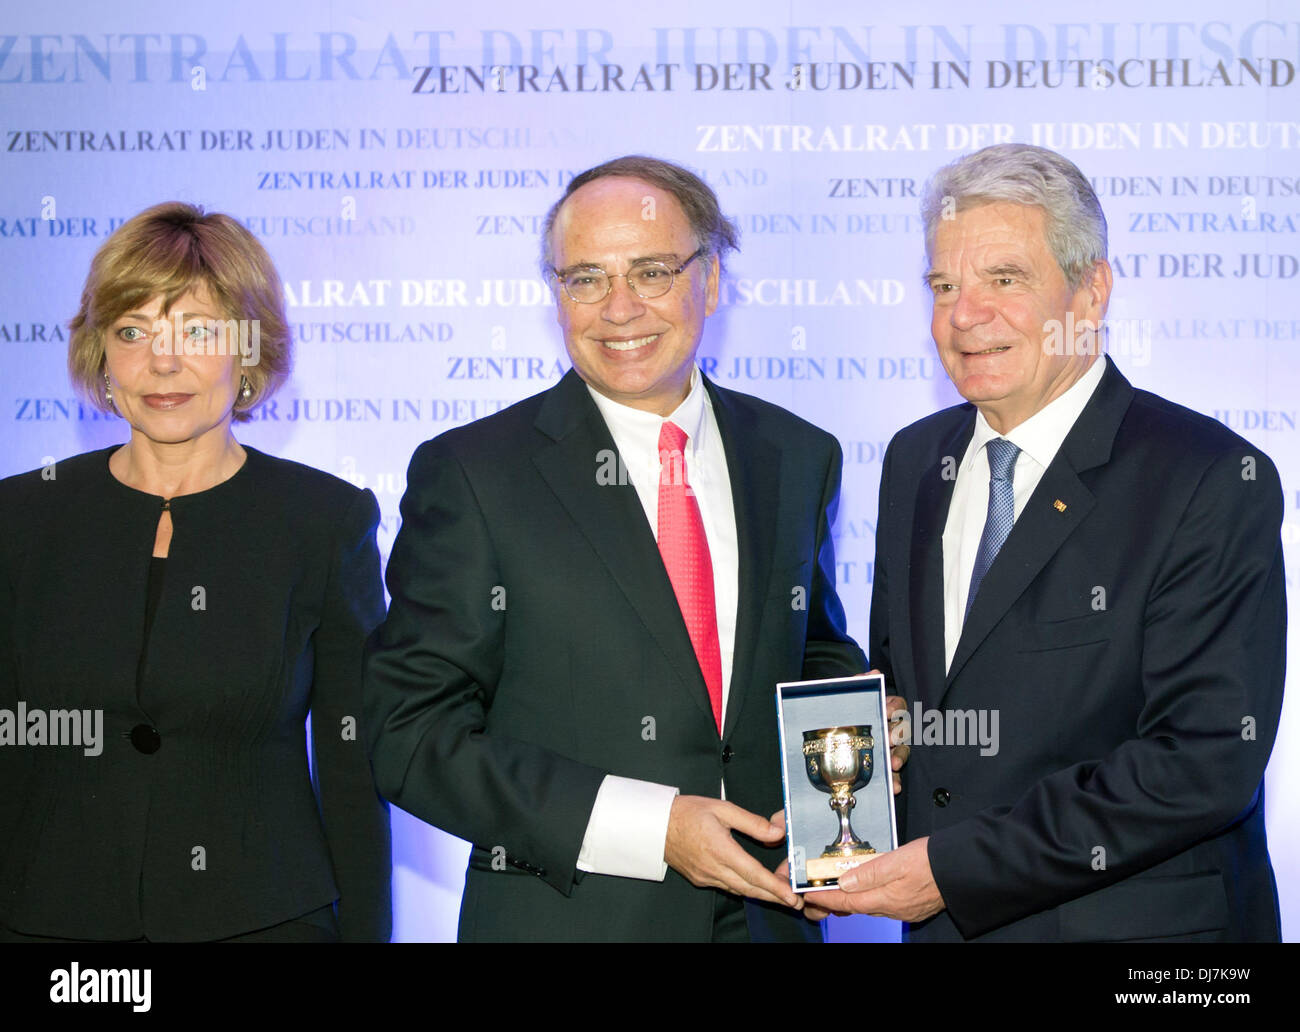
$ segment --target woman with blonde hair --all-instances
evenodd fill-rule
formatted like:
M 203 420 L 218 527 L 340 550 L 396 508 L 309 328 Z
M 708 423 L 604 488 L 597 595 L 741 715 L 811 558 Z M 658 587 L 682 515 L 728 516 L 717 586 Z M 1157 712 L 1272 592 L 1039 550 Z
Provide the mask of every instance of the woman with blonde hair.
M 14 714 L 23 744 L 0 749 L 0 940 L 163 940 L 304 941 L 387 940 L 391 934 L 390 843 L 387 807 L 374 790 L 360 722 L 362 645 L 385 612 L 375 537 L 379 511 L 374 496 L 330 475 L 240 444 L 231 429 L 278 388 L 290 367 L 290 338 L 279 277 L 262 245 L 234 218 L 168 202 L 138 214 L 113 233 L 94 258 L 68 344 L 70 377 L 94 405 L 129 424 L 129 441 L 0 482 L 0 706 Z M 310 712 L 313 762 L 310 767 L 304 724 Z

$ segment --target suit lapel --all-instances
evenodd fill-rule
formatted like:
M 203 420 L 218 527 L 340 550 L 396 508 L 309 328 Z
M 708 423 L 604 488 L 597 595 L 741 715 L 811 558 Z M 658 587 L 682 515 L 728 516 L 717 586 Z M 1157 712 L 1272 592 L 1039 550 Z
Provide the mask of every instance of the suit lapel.
M 622 475 L 613 483 L 602 483 L 597 470 L 618 471 L 617 452 L 612 436 L 580 377 L 571 369 L 544 401 L 535 426 L 551 440 L 532 456 L 535 466 L 604 565 L 674 669 L 694 704 L 713 722 L 707 691 L 676 597 L 634 486 Z
M 947 678 L 949 685 L 973 653 L 1034 579 L 1095 504 L 1095 499 L 1059 453 L 1045 473 L 981 584 L 967 615 Z M 1060 512 L 1053 503 L 1058 501 L 1067 507 Z
M 728 691 L 724 733 L 732 731 L 749 696 L 754 667 L 754 648 L 759 639 L 764 601 L 767 597 L 777 533 L 781 448 L 762 435 L 753 412 L 738 406 L 730 393 L 718 389 L 706 378 L 703 383 L 710 394 L 727 461 L 737 533 L 738 559 L 738 606 L 730 685 Z
M 1107 357 L 1107 367 L 1093 397 L 1089 401 L 1049 466 L 980 586 L 967 617 L 946 681 L 949 686 L 967 661 L 1095 505 L 1095 498 L 1077 475 L 1108 462 L 1117 430 L 1131 402 L 1133 389 Z
M 969 443 L 975 425 L 975 412 L 972 406 L 968 416 L 939 448 L 937 461 L 921 476 L 915 505 L 910 560 L 910 616 L 914 666 L 917 684 L 917 697 L 923 706 L 937 704 L 944 691 L 945 630 L 944 579 L 942 537 L 951 502 L 958 465 Z

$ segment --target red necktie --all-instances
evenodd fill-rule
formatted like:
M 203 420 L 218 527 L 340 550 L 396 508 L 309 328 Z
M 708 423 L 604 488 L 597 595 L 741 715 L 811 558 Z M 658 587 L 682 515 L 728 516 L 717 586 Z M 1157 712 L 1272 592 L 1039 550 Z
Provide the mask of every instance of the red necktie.
M 698 504 L 687 478 L 684 448 L 687 434 L 673 423 L 665 421 L 661 429 L 659 444 L 661 464 L 658 503 L 658 546 L 682 613 L 708 692 L 716 724 L 722 732 L 722 679 L 712 563 Z

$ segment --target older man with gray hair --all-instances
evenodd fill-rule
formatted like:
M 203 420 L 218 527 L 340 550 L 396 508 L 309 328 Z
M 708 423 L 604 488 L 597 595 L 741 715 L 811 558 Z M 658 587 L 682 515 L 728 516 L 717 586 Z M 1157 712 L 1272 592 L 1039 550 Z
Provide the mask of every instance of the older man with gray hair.
M 817 908 L 887 915 L 906 921 L 906 938 L 919 941 L 1278 940 L 1278 900 L 1266 844 L 1263 776 L 1277 728 L 1283 693 L 1286 618 L 1280 528 L 1283 505 L 1278 473 L 1263 452 L 1212 419 L 1132 387 L 1098 345 L 1112 285 L 1104 215 L 1089 182 L 1069 160 L 1041 148 L 1009 143 L 963 157 L 934 176 L 923 203 L 934 338 L 941 362 L 966 403 L 927 417 L 896 434 L 882 464 L 869 660 L 885 674 L 892 691 L 929 711 L 999 716 L 1000 747 L 918 740 L 903 776 L 903 846 L 843 876 L 840 890 L 818 895 Z

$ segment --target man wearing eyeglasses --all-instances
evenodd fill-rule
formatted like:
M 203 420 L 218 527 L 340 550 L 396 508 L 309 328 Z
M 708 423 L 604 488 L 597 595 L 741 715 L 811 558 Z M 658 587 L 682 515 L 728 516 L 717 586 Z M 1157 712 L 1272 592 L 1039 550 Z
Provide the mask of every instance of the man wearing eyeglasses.
M 784 855 L 780 781 L 774 686 L 782 680 L 857 674 L 866 669 L 863 653 L 848 635 L 835 587 L 831 523 L 839 490 L 841 453 L 833 437 L 773 405 L 713 386 L 694 363 L 706 320 L 716 309 L 722 257 L 737 237 L 708 186 L 684 168 L 649 158 L 625 156 L 575 177 L 544 223 L 542 259 L 573 368 L 553 389 L 420 446 L 412 461 L 387 577 L 393 604 L 367 658 L 367 715 L 377 782 L 390 800 L 473 844 L 458 930 L 462 940 L 807 941 L 819 928 L 797 917 L 798 897 L 772 872 Z

